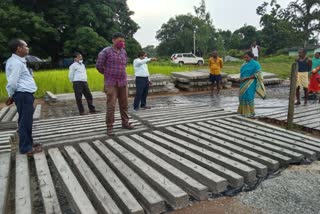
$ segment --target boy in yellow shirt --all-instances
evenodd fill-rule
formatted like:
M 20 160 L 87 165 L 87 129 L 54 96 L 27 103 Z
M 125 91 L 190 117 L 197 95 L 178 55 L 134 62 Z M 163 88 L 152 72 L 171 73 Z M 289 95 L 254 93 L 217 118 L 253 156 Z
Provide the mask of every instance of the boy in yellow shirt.
M 220 84 L 222 80 L 221 71 L 221 70 L 223 67 L 223 62 L 222 58 L 218 57 L 218 53 L 215 49 L 212 53 L 212 55 L 209 59 L 209 60 L 210 77 L 209 78 L 212 83 L 211 88 L 211 96 L 213 96 L 214 89 L 214 85 L 216 82 L 217 86 L 217 94 L 219 94 L 220 90 Z

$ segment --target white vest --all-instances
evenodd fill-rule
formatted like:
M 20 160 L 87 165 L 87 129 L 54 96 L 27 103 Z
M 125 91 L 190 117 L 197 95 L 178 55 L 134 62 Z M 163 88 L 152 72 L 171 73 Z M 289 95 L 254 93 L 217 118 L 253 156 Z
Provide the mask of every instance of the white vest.
M 257 44 L 254 48 L 252 45 L 252 52 L 255 57 L 259 57 L 259 47 Z

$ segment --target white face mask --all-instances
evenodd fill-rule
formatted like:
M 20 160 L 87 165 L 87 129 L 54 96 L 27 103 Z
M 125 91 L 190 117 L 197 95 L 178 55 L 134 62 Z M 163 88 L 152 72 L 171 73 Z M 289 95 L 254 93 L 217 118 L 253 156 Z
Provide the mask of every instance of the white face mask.
M 83 60 L 79 60 L 79 63 L 82 64 L 83 62 Z

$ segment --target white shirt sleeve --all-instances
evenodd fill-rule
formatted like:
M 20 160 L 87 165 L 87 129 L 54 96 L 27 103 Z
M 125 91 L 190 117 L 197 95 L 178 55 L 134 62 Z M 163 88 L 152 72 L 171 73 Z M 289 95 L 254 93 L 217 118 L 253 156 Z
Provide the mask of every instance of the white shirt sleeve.
M 73 63 L 69 68 L 69 78 L 70 82 L 73 82 L 75 73 L 75 69 L 73 65 Z
M 150 61 L 152 60 L 150 58 L 146 58 L 142 60 L 139 58 L 135 60 L 134 61 L 135 66 L 134 64 L 134 66 L 138 67 L 149 62 Z
M 17 88 L 17 84 L 19 80 L 21 72 L 20 64 L 14 63 L 9 63 L 6 67 L 6 71 L 7 79 L 8 83 L 6 88 L 8 93 L 9 97 L 12 97 L 14 94 Z

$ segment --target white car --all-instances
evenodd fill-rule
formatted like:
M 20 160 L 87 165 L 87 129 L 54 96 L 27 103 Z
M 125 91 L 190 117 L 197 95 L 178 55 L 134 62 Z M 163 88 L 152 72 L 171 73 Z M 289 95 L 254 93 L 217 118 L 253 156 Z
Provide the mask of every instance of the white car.
M 185 64 L 194 64 L 203 65 L 204 63 L 204 59 L 202 57 L 198 57 L 191 53 L 176 53 L 178 54 L 173 54 L 171 57 L 171 61 L 174 63 L 182 65 Z

